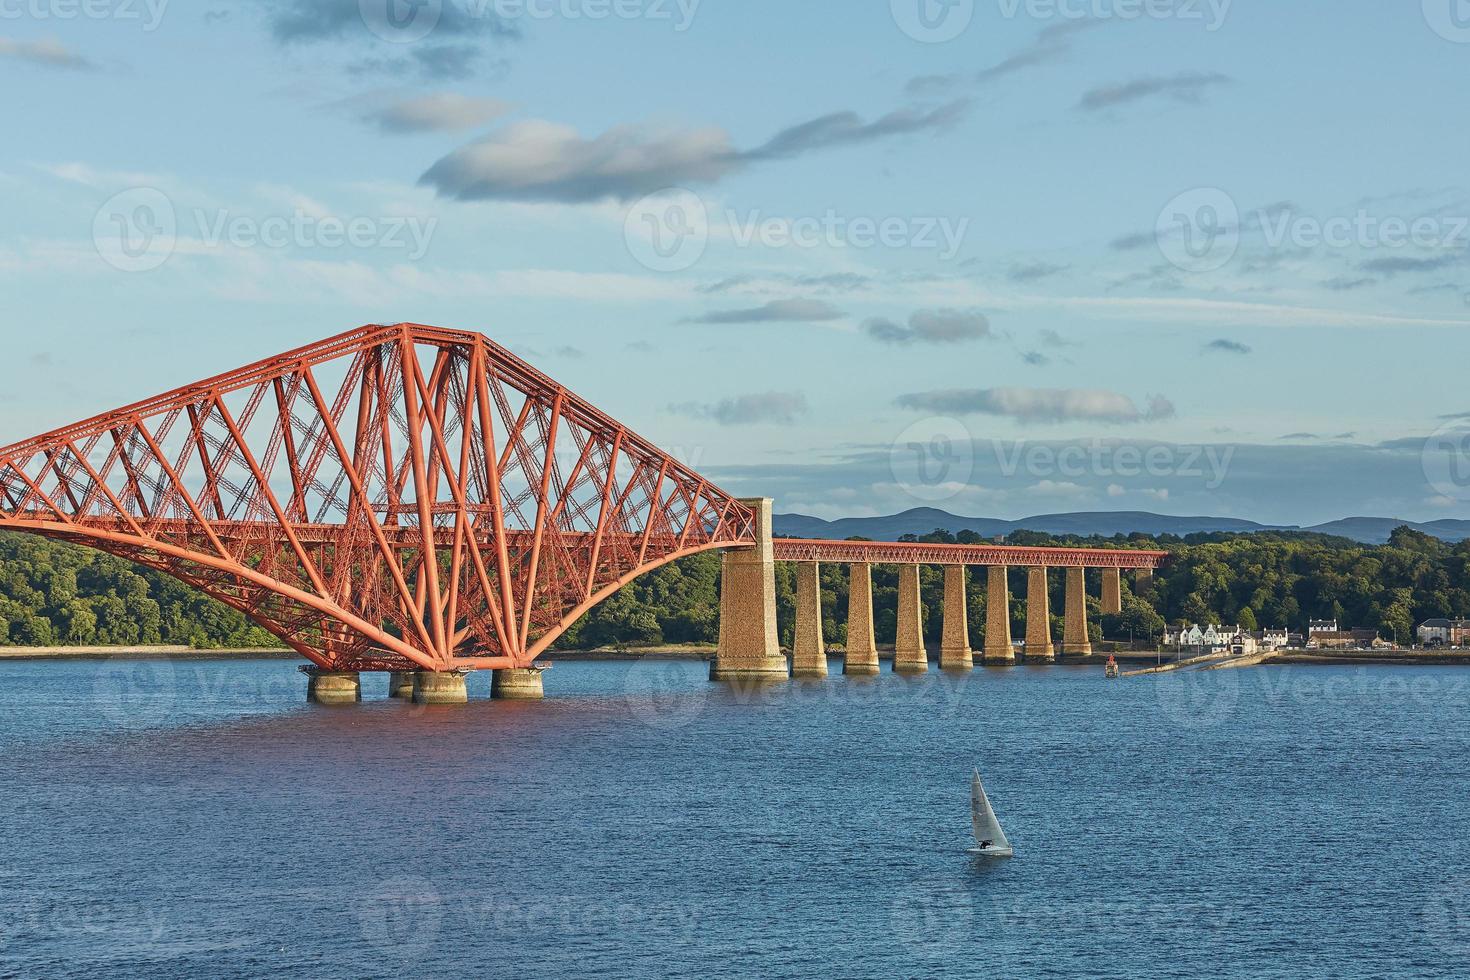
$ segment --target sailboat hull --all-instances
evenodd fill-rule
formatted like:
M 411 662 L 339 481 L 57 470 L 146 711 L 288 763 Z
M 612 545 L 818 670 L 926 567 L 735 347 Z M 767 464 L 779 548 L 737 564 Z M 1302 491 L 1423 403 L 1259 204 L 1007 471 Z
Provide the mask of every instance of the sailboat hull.
M 1007 847 L 1005 848 L 993 847 L 985 848 L 975 847 L 967 849 L 967 853 L 980 856 L 996 858 L 1012 857 L 1014 853 L 1012 848 Z

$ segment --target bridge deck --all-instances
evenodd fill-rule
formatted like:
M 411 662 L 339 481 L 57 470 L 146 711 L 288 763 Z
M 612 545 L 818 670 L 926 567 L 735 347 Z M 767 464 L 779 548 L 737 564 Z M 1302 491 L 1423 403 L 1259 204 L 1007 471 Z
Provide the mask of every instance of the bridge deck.
M 1081 567 L 1130 569 L 1159 567 L 1167 557 L 1167 552 L 1157 551 L 1027 547 L 1000 545 L 958 545 L 903 542 L 849 541 L 787 539 L 774 540 L 775 559 L 783 561 L 810 561 L 846 563 L 961 565 L 1035 567 Z
M 1157 568 L 1168 558 L 1167 551 L 1029 547 L 1001 545 L 959 545 L 904 542 L 860 541 L 775 538 L 773 543 L 776 560 L 842 563 L 958 565 L 1030 567 Z M 210 524 L 220 539 L 229 542 L 281 534 L 277 524 L 249 521 L 217 521 Z M 146 530 L 167 540 L 201 532 L 192 522 L 175 519 L 155 519 L 144 524 Z M 305 544 L 334 544 L 341 538 L 342 528 L 329 525 L 303 524 L 295 526 L 295 534 Z M 415 523 L 384 526 L 384 536 L 397 546 L 416 546 L 423 538 Z M 591 551 L 599 537 L 594 533 L 561 531 L 559 541 L 571 551 Z M 533 531 L 507 530 L 505 543 L 514 554 L 530 549 L 534 538 Z M 83 518 L 76 522 L 83 527 L 126 530 L 118 519 Z M 435 528 L 435 538 L 443 544 L 452 541 L 452 529 Z M 24 518 L 0 522 L 0 526 L 24 529 Z M 492 540 L 487 527 L 475 536 L 485 544 Z M 605 536 L 641 540 L 642 534 Z M 728 547 L 749 547 L 749 542 L 730 542 Z

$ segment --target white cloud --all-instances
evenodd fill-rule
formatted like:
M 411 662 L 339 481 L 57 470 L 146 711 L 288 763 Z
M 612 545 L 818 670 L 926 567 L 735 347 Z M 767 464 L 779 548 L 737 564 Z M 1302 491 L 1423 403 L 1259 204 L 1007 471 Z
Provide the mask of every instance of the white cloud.
M 474 128 L 501 116 L 510 110 L 510 104 L 497 99 L 465 96 L 455 93 L 436 93 L 397 101 L 364 111 L 361 118 L 385 131 L 394 133 L 451 132 Z

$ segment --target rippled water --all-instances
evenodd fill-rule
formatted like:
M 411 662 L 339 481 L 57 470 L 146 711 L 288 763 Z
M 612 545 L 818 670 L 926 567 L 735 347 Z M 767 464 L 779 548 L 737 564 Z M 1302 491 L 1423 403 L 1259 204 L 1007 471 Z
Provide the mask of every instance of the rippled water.
M 1100 668 L 987 669 L 963 679 L 842 678 L 745 693 L 709 683 L 699 662 L 564 663 L 548 673 L 545 703 L 475 702 L 465 708 L 421 708 L 385 700 L 385 680 L 370 678 L 364 705 L 331 709 L 302 704 L 304 681 L 289 662 L 0 663 L 0 718 L 7 777 L 0 792 L 0 974 L 323 977 L 473 974 L 491 976 L 1353 976 L 1470 974 L 1470 670 L 1453 668 L 1275 668 L 1103 681 Z M 989 863 L 968 856 L 967 774 L 978 763 L 1018 857 Z M 488 695 L 488 675 L 475 676 L 471 695 Z

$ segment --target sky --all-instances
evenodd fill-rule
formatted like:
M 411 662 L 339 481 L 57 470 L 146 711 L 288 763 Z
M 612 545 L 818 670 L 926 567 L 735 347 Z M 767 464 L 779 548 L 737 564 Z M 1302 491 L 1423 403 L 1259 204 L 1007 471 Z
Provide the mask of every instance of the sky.
M 8 92 L 0 151 L 0 330 L 5 338 L 0 443 L 11 442 L 362 324 L 412 321 L 482 331 L 734 493 L 776 497 L 776 509 L 836 519 L 936 506 L 961 515 L 1010 518 L 1066 511 L 1137 510 L 1308 525 L 1348 516 L 1470 519 L 1470 398 L 1460 377 L 1470 351 L 1470 130 L 1454 111 L 1470 77 L 1470 4 L 1462 0 L 366 0 L 0 0 L 0 73 Z

